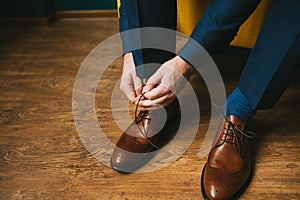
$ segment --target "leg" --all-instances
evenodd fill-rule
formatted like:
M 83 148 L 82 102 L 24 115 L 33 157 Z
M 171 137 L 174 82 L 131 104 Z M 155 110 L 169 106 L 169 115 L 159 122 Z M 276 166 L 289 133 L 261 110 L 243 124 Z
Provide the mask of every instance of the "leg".
M 268 84 L 264 92 L 260 98 L 256 103 L 251 105 L 250 102 L 245 94 L 247 94 L 247 90 L 244 88 L 244 94 L 239 87 L 234 90 L 232 94 L 228 98 L 226 104 L 226 115 L 234 115 L 240 117 L 245 123 L 252 118 L 256 112 L 256 109 L 268 109 L 273 107 L 288 86 L 290 80 L 293 76 L 294 72 L 297 70 L 300 65 L 300 60 L 297 58 L 300 54 L 300 35 L 298 34 L 290 48 L 280 64 L 277 70 Z M 239 84 L 244 85 L 243 80 L 242 78 Z
M 276 1 L 273 5 L 266 18 L 258 38 L 255 46 L 250 55 L 236 90 L 229 96 L 226 106 L 226 118 L 215 145 L 210 152 L 207 163 L 203 171 L 202 181 L 202 190 L 206 199 L 236 199 L 246 188 L 251 179 L 251 163 L 249 138 L 253 138 L 254 134 L 243 130 L 245 122 L 251 119 L 257 109 L 265 109 L 273 107 L 287 86 L 290 79 L 294 71 L 299 64 L 300 46 L 299 30 L 300 18 L 300 2 L 297 0 L 288 0 L 284 1 Z
M 169 142 L 176 132 L 171 130 L 170 127 L 176 127 L 176 120 L 180 119 L 179 104 L 177 100 L 174 100 L 165 110 L 161 109 L 150 111 L 140 111 L 136 110 L 134 122 L 130 124 L 128 128 L 122 134 L 116 145 L 111 157 L 111 167 L 116 170 L 122 172 L 132 172 L 138 169 L 148 162 L 155 154 L 155 152 Z M 158 27 L 176 30 L 176 0 L 137 0 L 139 1 L 131 0 L 129 1 L 122 1 L 128 3 L 127 8 L 134 8 L 133 10 L 127 9 L 130 14 L 130 20 L 127 20 L 130 28 L 151 27 Z M 133 55 L 137 74 L 141 79 L 150 77 L 160 65 L 175 55 L 171 52 L 169 52 L 158 49 L 140 49 L 133 51 Z M 172 35 L 162 36 L 161 35 L 157 38 L 158 42 L 162 41 L 166 44 L 175 49 L 176 34 Z M 147 33 L 141 32 L 141 44 L 147 40 Z M 166 121 L 163 120 L 164 110 L 166 114 Z M 151 64 L 151 66 L 146 66 L 146 64 Z
M 299 57 L 300 53 L 300 37 L 299 33 L 300 29 L 300 2 L 296 0 L 288 0 L 284 1 L 279 1 L 275 2 L 266 18 L 261 30 L 254 48 L 250 55 L 239 82 L 238 87 L 244 95 L 249 103 L 249 107 L 252 109 L 265 109 L 272 108 L 288 85 L 288 83 L 294 71 L 300 63 Z
M 177 9 L 177 5 L 176 0 L 163 0 L 165 1 L 157 0 L 144 0 L 142 1 L 137 1 L 138 6 L 139 23 L 140 27 L 156 27 L 165 28 L 169 29 L 176 30 Z M 138 68 L 137 71 L 138 76 L 142 78 L 149 78 L 157 69 L 160 65 L 154 65 L 149 68 L 149 66 L 145 67 L 142 66 L 138 67 L 140 65 L 151 63 L 161 64 L 172 58 L 174 55 L 174 53 L 161 50 L 157 49 L 142 49 L 142 63 L 136 63 Z M 169 41 L 173 47 L 175 52 L 175 46 L 176 36 L 175 34 L 168 37 L 172 37 L 172 39 L 168 38 L 156 38 L 159 40 L 165 41 Z M 143 41 L 143 35 L 142 38 Z
M 247 63 L 245 67 L 237 88 L 228 98 L 226 106 L 226 111 L 227 115 L 235 115 L 241 117 L 245 123 L 252 118 L 255 113 L 256 109 L 268 109 L 273 107 L 287 87 L 290 80 L 295 71 L 300 65 L 300 61 L 298 57 L 300 54 L 300 43 L 299 26 L 300 22 L 299 17 L 300 3 L 297 1 L 291 0 L 293 1 L 278 2 L 272 7 L 263 25 L 255 46 L 250 55 Z M 285 9 L 285 16 L 281 15 L 282 9 Z
M 150 70 L 147 72 L 149 67 L 147 67 L 147 71 L 144 70 L 145 67 L 142 65 L 149 63 L 162 63 L 166 61 L 171 58 L 175 54 L 169 52 L 165 52 L 160 50 L 146 49 L 138 49 L 133 51 L 131 50 L 131 46 L 132 40 L 136 40 L 136 38 L 131 38 L 130 34 L 126 33 L 127 30 L 134 29 L 144 27 L 158 27 L 176 30 L 177 6 L 177 0 L 166 0 L 162 1 L 158 0 L 145 0 L 141 1 L 137 0 L 120 0 L 121 2 L 120 11 L 120 17 L 119 21 L 121 36 L 123 44 L 123 53 L 127 53 L 128 51 L 132 51 L 134 60 L 135 66 L 137 66 L 137 75 L 141 78 L 145 78 L 150 77 L 154 70 Z M 175 51 L 175 33 L 174 36 L 169 36 L 166 38 L 159 37 L 158 40 L 168 41 L 169 45 L 174 46 Z M 143 44 L 143 35 L 141 35 L 141 41 Z M 123 34 L 121 33 L 126 32 Z

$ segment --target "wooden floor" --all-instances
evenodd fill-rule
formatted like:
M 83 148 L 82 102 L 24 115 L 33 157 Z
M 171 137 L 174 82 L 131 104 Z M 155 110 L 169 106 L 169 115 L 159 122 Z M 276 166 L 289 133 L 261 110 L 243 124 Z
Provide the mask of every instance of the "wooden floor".
M 208 118 L 204 116 L 196 138 L 188 150 L 170 166 L 154 172 L 139 174 L 120 174 L 102 164 L 89 153 L 82 143 L 77 133 L 72 114 L 72 91 L 76 74 L 83 60 L 94 47 L 102 41 L 118 32 L 117 19 L 104 19 L 88 21 L 83 20 L 71 21 L 59 21 L 50 27 L 39 25 L 35 26 L 6 24 L 0 26 L 0 164 L 0 199 L 158 199 L 202 199 L 200 188 L 200 175 L 207 158 L 199 159 L 198 154 L 208 123 Z M 253 180 L 241 199 L 300 199 L 300 108 L 298 104 L 300 100 L 300 80 L 295 79 L 274 109 L 267 111 L 259 111 L 248 127 L 257 134 L 253 147 L 253 154 L 256 158 L 256 166 Z M 234 50 L 220 60 L 221 65 L 228 66 L 221 69 L 229 93 L 233 89 L 238 79 L 244 59 L 234 53 L 239 50 Z M 114 143 L 117 139 L 120 133 L 116 127 L 109 127 L 111 120 L 108 116 L 110 111 L 98 105 L 98 118 L 107 128 Z M 98 94 L 97 98 L 110 98 L 111 86 L 120 78 L 121 61 L 119 58 L 110 68 L 115 72 L 106 83 L 108 92 L 104 94 Z M 247 57 L 243 52 L 239 52 L 243 58 Z M 199 84 L 199 91 L 203 90 Z

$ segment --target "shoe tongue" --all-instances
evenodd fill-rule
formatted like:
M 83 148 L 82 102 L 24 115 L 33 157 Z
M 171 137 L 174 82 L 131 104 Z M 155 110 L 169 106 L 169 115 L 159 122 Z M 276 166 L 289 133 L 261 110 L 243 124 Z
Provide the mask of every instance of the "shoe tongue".
M 226 117 L 227 119 L 228 120 L 232 122 L 232 123 L 241 127 L 242 129 L 244 127 L 244 123 L 241 118 L 238 117 L 233 115 L 228 116 Z
M 149 113 L 148 111 L 140 111 L 138 115 L 135 119 L 134 121 L 136 122 L 134 123 L 138 123 L 142 120 L 146 118 L 148 118 L 146 117 L 150 114 Z

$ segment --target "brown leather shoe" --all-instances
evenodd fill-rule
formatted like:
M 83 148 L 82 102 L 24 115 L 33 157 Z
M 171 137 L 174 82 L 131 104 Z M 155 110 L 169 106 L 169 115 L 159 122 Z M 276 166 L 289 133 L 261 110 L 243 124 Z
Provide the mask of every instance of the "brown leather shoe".
M 178 124 L 176 122 L 180 117 L 180 113 L 179 104 L 176 98 L 171 104 L 164 109 L 153 110 L 149 111 L 140 111 L 136 117 L 134 121 L 121 136 L 118 141 L 112 154 L 110 164 L 113 169 L 122 172 L 132 172 L 136 170 L 142 166 L 152 158 L 155 154 L 157 150 L 167 143 L 173 138 L 176 133 Z
M 252 177 L 252 172 L 250 151 L 249 138 L 254 138 L 254 133 L 249 131 L 244 131 L 244 122 L 238 117 L 232 115 L 226 117 L 221 130 L 213 148 L 212 149 L 209 154 L 208 160 L 202 171 L 201 186 L 204 199 L 216 200 L 235 199 L 239 197 L 246 188 L 250 182 Z

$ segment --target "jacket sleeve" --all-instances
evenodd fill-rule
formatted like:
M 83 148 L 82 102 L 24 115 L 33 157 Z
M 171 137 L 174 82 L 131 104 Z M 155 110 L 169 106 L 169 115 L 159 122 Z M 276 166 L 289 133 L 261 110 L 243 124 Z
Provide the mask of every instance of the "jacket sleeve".
M 123 31 L 129 30 L 129 26 L 128 22 L 127 13 L 125 6 L 125 5 L 124 1 L 126 0 L 120 0 L 119 15 L 119 31 L 121 32 L 125 32 Z
M 122 43 L 122 48 L 123 54 L 125 54 L 129 52 L 130 50 L 131 45 L 130 45 L 132 41 L 129 33 L 128 30 L 130 30 L 128 19 L 127 11 L 126 8 L 125 4 L 125 0 L 120 0 L 119 15 L 119 29 L 121 37 Z
M 208 53 L 213 54 L 221 52 L 225 50 L 225 49 L 234 38 L 238 30 L 241 25 L 251 14 L 259 4 L 260 0 L 241 0 L 243 1 L 235 0 L 211 0 L 202 17 L 195 27 L 188 42 L 181 50 L 178 55 L 188 62 L 190 62 L 198 57 L 201 51 L 198 44 L 200 44 Z

